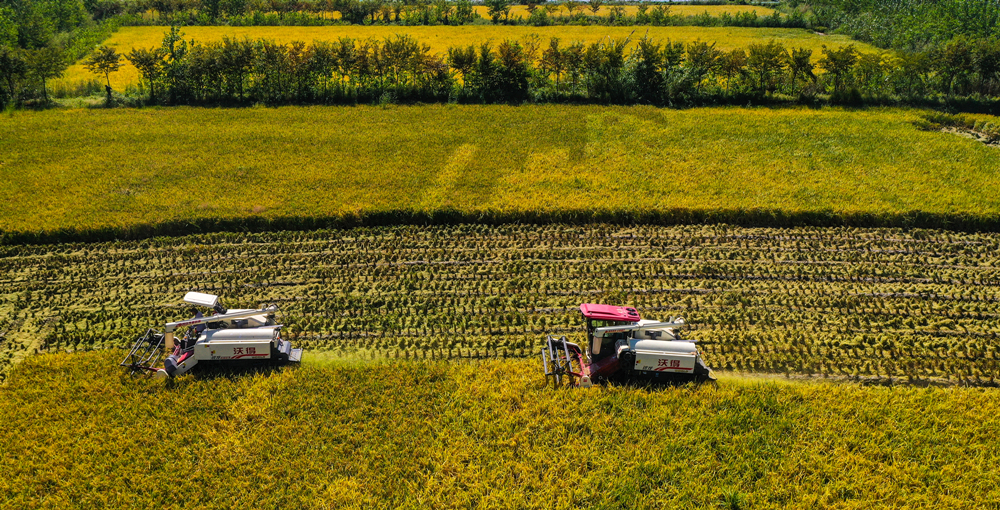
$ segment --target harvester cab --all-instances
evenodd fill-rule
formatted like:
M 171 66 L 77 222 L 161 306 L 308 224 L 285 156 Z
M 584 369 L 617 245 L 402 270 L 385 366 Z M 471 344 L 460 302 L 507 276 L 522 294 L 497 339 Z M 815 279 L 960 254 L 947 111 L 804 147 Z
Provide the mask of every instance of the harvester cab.
M 184 302 L 211 310 L 210 315 L 206 316 L 199 312 L 192 318 L 166 324 L 162 332 L 151 328 L 137 339 L 129 353 L 120 365 L 129 368 L 131 373 L 148 373 L 160 379 L 184 374 L 200 363 L 213 363 L 264 362 L 277 363 L 300 362 L 302 349 L 293 349 L 290 342 L 281 337 L 282 325 L 276 323 L 275 316 L 279 309 L 273 304 L 261 309 L 225 309 L 217 296 L 189 291 L 184 297 Z M 168 353 L 161 368 L 156 367 L 163 354 L 163 345 Z M 175 333 L 182 329 L 180 339 Z
M 683 318 L 677 317 L 664 322 L 643 320 L 635 308 L 595 304 L 581 304 L 580 309 L 585 324 L 586 338 L 583 348 L 563 337 L 547 336 L 547 345 L 541 350 L 544 373 L 560 383 L 562 377 L 568 377 L 581 386 L 588 386 L 595 382 L 614 380 L 622 381 L 703 382 L 712 379 L 710 370 L 702 359 L 693 340 L 681 339 L 680 328 L 685 324 Z

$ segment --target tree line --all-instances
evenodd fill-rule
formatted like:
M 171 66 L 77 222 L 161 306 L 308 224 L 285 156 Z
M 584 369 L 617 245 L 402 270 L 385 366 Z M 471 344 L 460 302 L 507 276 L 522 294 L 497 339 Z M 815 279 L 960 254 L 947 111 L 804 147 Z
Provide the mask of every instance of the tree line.
M 1000 34 L 1000 3 L 996 0 L 786 0 L 786 7 L 804 12 L 809 19 L 813 20 L 814 26 L 823 26 L 848 34 L 857 39 L 885 48 L 921 50 L 940 45 L 959 37 L 978 38 L 989 38 Z
M 181 5 L 179 10 L 140 10 L 132 4 L 118 15 L 125 25 L 240 26 L 323 26 L 348 24 L 369 25 L 458 25 L 484 23 L 531 26 L 576 25 L 721 26 L 775 28 L 810 28 L 811 22 L 802 12 L 794 11 L 785 16 L 777 12 L 762 17 L 755 12 L 723 13 L 716 16 L 706 12 L 694 15 L 672 14 L 669 4 L 640 2 L 635 14 L 627 13 L 624 4 L 602 0 L 564 0 L 560 1 L 524 0 L 515 3 L 510 0 L 485 0 L 486 17 L 476 11 L 470 0 L 326 0 L 314 2 L 275 5 L 275 10 L 259 10 L 247 4 L 207 4 L 203 0 Z M 525 5 L 528 16 L 512 15 L 512 8 L 517 4 Z M 155 16 L 147 16 L 147 12 L 155 12 Z M 333 16 L 333 11 L 339 12 L 339 17 Z
M 842 104 L 915 104 L 959 98 L 987 103 L 1000 94 L 1000 40 L 957 40 L 930 51 L 905 53 L 859 52 L 853 45 L 823 49 L 816 59 L 811 49 L 787 48 L 773 40 L 730 50 L 718 49 L 715 43 L 656 41 L 644 36 L 635 40 L 609 38 L 589 44 L 551 39 L 545 43 L 538 37 L 449 48 L 446 54 L 436 54 L 410 35 L 398 35 L 381 40 L 344 38 L 327 42 L 279 44 L 269 40 L 231 39 L 207 43 L 184 40 L 179 28 L 173 27 L 158 48 L 138 49 L 121 56 L 112 48 L 100 48 L 88 61 L 88 66 L 105 79 L 124 62 L 129 61 L 141 72 L 142 84 L 130 92 L 156 104 L 243 104 L 433 102 L 501 103 L 542 102 L 586 102 L 620 104 L 686 105 L 771 100 L 809 103 L 822 100 Z

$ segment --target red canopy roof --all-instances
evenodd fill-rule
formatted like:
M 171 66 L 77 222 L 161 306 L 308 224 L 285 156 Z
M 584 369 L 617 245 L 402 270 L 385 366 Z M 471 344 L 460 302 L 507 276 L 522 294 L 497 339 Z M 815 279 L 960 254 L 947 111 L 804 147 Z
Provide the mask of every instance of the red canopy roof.
M 633 322 L 638 322 L 641 318 L 636 309 L 631 307 L 626 307 L 598 304 L 585 303 L 580 305 L 580 309 L 585 318 L 593 319 Z

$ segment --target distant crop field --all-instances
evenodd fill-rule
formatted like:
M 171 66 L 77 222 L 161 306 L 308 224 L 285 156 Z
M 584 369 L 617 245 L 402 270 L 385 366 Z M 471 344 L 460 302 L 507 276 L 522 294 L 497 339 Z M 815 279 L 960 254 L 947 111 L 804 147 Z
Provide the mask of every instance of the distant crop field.
M 0 490 L 3 508 L 360 508 L 632 508 L 877 509 L 986 507 L 1000 498 L 1000 452 L 994 439 L 1000 424 L 1000 394 L 989 388 L 889 388 L 723 378 L 717 387 L 644 389 L 618 387 L 571 390 L 543 386 L 533 360 L 459 363 L 326 361 L 308 357 L 301 367 L 259 372 L 188 375 L 167 385 L 150 379 L 130 379 L 115 366 L 119 352 L 37 356 L 20 366 L 0 391 Z
M 864 51 L 875 51 L 873 47 L 853 41 L 849 37 L 836 35 L 823 36 L 801 29 L 723 27 L 641 27 L 563 26 L 541 27 L 491 25 L 437 26 L 352 26 L 321 27 L 210 27 L 196 26 L 183 28 L 184 39 L 202 42 L 219 41 L 225 37 L 236 38 L 264 38 L 283 43 L 297 41 L 334 40 L 342 37 L 383 39 L 398 34 L 409 34 L 430 47 L 432 53 L 445 54 L 450 46 L 477 45 L 488 40 L 498 43 L 506 39 L 523 40 L 527 37 L 538 36 L 544 44 L 552 37 L 559 37 L 565 42 L 580 41 L 591 43 L 607 37 L 618 38 L 632 37 L 633 42 L 647 34 L 653 40 L 691 42 L 698 40 L 716 43 L 720 49 L 744 48 L 750 44 L 775 40 L 788 47 L 800 47 L 813 50 L 815 59 L 820 58 L 823 45 L 833 48 L 854 44 Z M 126 54 L 133 49 L 157 47 L 162 43 L 165 27 L 123 27 L 104 43 Z M 81 62 L 69 67 L 62 78 L 51 81 L 53 87 L 71 87 L 77 83 L 93 80 L 98 77 L 86 70 Z M 111 85 L 117 89 L 138 83 L 140 78 L 136 69 L 126 61 L 124 67 L 111 75 Z
M 1000 188 L 1000 151 L 969 138 L 917 129 L 920 110 L 876 109 L 853 111 L 830 109 L 707 108 L 671 110 L 648 107 L 435 105 L 406 107 L 296 107 L 233 109 L 174 108 L 131 110 L 74 110 L 12 113 L 0 125 L 0 231 L 21 232 L 107 228 L 126 229 L 139 225 L 211 219 L 318 217 L 377 213 L 455 211 L 465 214 L 588 211 L 635 213 L 674 210 L 752 210 L 879 215 L 908 213 L 1000 215 L 1000 196 L 982 191 Z
M 755 13 L 760 17 L 771 16 L 776 10 L 768 7 L 749 5 L 701 5 L 663 4 L 671 16 L 692 16 L 706 14 L 715 17 L 725 14 L 735 15 L 745 13 Z M 530 13 L 526 5 L 512 5 L 509 15 L 511 19 L 522 18 L 527 19 Z M 570 14 L 569 10 L 562 4 L 557 5 L 553 4 L 551 14 L 555 16 L 565 16 Z M 481 18 L 489 19 L 489 8 L 483 5 L 474 5 L 473 9 Z M 620 7 L 627 16 L 635 16 L 639 9 L 638 5 L 624 5 Z M 595 14 L 588 3 L 583 3 L 573 12 L 591 15 Z M 607 16 L 612 12 L 610 6 L 601 6 L 595 15 Z M 328 11 L 325 15 L 331 19 L 342 19 L 339 11 Z
M 771 16 L 776 10 L 767 7 L 750 5 L 699 5 L 665 4 L 670 15 L 693 16 L 707 13 L 712 16 L 719 16 L 725 13 L 732 15 L 754 12 L 760 17 Z M 530 14 L 526 6 L 522 5 L 513 5 L 510 14 L 511 18 L 527 18 Z M 626 15 L 633 16 L 639 11 L 639 5 L 625 5 L 621 7 Z M 591 15 L 595 14 L 591 9 L 589 3 L 583 3 L 573 12 Z M 478 5 L 473 8 L 481 17 L 488 19 L 488 8 L 482 5 Z M 553 15 L 567 15 L 570 13 L 563 4 L 559 4 Z M 606 5 L 599 8 L 596 15 L 607 16 L 611 11 L 611 7 Z
M 1000 296 L 1000 235 L 921 230 L 821 228 L 757 229 L 723 226 L 649 227 L 556 225 L 540 226 L 379 227 L 341 230 L 252 234 L 226 233 L 127 242 L 0 247 L 0 371 L 28 353 L 123 348 L 147 329 L 186 317 L 180 298 L 191 289 L 221 295 L 230 308 L 249 308 L 272 302 L 281 306 L 287 337 L 310 352 L 330 352 L 344 357 L 436 360 L 537 357 L 546 334 L 567 335 L 572 341 L 583 342 L 578 305 L 583 302 L 631 304 L 650 320 L 683 315 L 708 364 L 719 371 L 994 384 L 1000 375 L 1000 319 L 994 307 Z

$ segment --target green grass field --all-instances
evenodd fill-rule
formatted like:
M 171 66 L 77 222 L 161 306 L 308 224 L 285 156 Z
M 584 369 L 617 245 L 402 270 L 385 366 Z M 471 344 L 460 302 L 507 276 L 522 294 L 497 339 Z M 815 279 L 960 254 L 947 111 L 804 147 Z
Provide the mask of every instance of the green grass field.
M 295 107 L 240 109 L 158 108 L 137 110 L 71 110 L 13 113 L 0 119 L 0 231 L 28 232 L 111 227 L 212 218 L 309 217 L 400 211 L 518 212 L 703 210 L 763 209 L 790 212 L 901 214 L 916 210 L 936 214 L 998 215 L 1000 151 L 968 138 L 916 129 L 919 110 L 894 109 L 844 110 L 713 108 L 667 110 L 648 107 L 435 105 L 407 107 Z
M 285 43 L 296 41 L 336 40 L 342 37 L 383 39 L 398 34 L 408 34 L 430 47 L 432 53 L 446 54 L 449 47 L 476 45 L 489 40 L 496 44 L 506 39 L 523 40 L 530 36 L 538 36 L 544 46 L 551 37 L 558 37 L 565 43 L 576 41 L 595 42 L 607 37 L 622 38 L 631 36 L 634 42 L 644 35 L 661 42 L 670 41 L 692 42 L 696 40 L 715 42 L 720 49 L 744 48 L 753 43 L 775 40 L 788 47 L 801 47 L 813 50 L 815 60 L 820 57 L 823 44 L 834 49 L 852 43 L 864 51 L 875 51 L 874 47 L 853 41 L 849 37 L 836 35 L 822 36 L 803 29 L 720 27 L 620 27 L 594 26 L 557 26 L 547 27 L 475 25 L 455 26 L 369 26 L 352 25 L 323 27 L 224 27 L 196 26 L 183 28 L 184 39 L 204 42 L 221 41 L 224 37 L 237 38 L 263 38 Z M 104 43 L 126 54 L 133 49 L 159 47 L 165 32 L 164 26 L 123 27 Z M 85 69 L 81 62 L 69 67 L 62 78 L 50 81 L 53 88 L 71 88 L 80 83 L 101 78 Z M 119 90 L 139 82 L 140 77 L 136 69 L 124 60 L 124 66 L 110 77 L 112 86 Z
M 532 360 L 455 363 L 398 361 L 370 362 L 308 358 L 303 365 L 270 372 L 183 377 L 167 385 L 150 379 L 130 379 L 115 367 L 119 351 L 35 356 L 18 367 L 0 391 L 0 494 L 0 508 L 470 508 L 751 508 L 755 509 L 990 508 L 1000 503 L 999 451 L 995 439 L 1000 413 L 1000 394 L 989 389 L 871 387 L 843 384 L 726 378 L 713 385 L 650 390 L 615 387 L 584 390 L 545 387 Z

